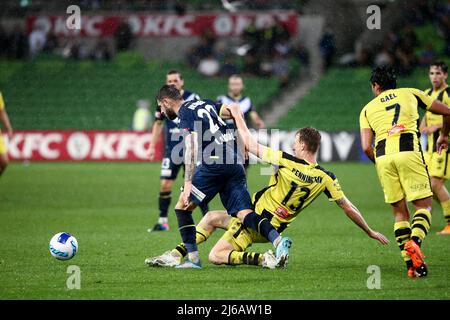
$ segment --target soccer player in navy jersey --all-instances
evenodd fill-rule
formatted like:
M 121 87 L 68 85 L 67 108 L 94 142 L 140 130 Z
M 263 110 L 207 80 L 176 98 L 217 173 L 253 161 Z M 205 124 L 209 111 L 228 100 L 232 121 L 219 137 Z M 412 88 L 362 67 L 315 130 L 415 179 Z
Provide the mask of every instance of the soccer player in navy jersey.
M 234 131 L 229 129 L 222 118 L 231 118 L 230 112 L 226 106 L 204 101 L 183 101 L 180 91 L 175 86 L 165 85 L 158 91 L 157 100 L 165 116 L 169 119 L 180 119 L 179 128 L 184 131 L 184 153 L 185 175 L 184 187 L 175 208 L 178 221 L 180 234 L 188 252 L 188 259 L 177 268 L 193 268 L 200 269 L 201 265 L 196 242 L 196 229 L 192 215 L 192 211 L 196 206 L 208 204 L 218 193 L 224 206 L 229 214 L 236 217 L 242 222 L 244 227 L 253 229 L 270 241 L 276 247 L 276 257 L 278 261 L 285 260 L 288 256 L 292 241 L 286 237 L 281 237 L 277 230 L 271 225 L 268 219 L 256 214 L 253 210 L 250 195 L 248 191 L 243 161 L 238 155 Z
M 153 228 L 149 228 L 147 232 L 160 231 L 165 231 L 169 230 L 168 217 L 168 209 L 170 205 L 172 197 L 172 189 L 173 183 L 176 179 L 180 170 L 183 166 L 183 157 L 182 150 L 176 150 L 175 147 L 179 144 L 182 139 L 181 131 L 178 127 L 179 121 L 178 117 L 173 120 L 167 119 L 163 114 L 159 105 L 157 105 L 155 116 L 155 122 L 152 131 L 152 138 L 148 152 L 151 161 L 154 157 L 156 144 L 164 128 L 165 149 L 161 165 L 159 203 L 159 219 Z M 184 89 L 184 80 L 181 73 L 176 70 L 170 70 L 166 75 L 166 84 L 175 86 L 180 92 L 184 101 L 196 100 L 200 99 L 199 95 Z M 208 206 L 204 204 L 201 208 L 203 215 L 208 211 Z

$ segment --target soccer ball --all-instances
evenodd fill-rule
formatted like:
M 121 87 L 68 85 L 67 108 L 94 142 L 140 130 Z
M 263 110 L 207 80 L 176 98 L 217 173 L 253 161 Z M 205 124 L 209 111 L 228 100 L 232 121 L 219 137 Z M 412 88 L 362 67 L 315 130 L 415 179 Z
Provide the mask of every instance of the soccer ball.
M 78 243 L 75 237 L 68 233 L 64 232 L 61 232 L 54 235 L 50 241 L 49 248 L 51 255 L 55 258 L 59 260 L 68 260 L 74 257 L 78 250 Z

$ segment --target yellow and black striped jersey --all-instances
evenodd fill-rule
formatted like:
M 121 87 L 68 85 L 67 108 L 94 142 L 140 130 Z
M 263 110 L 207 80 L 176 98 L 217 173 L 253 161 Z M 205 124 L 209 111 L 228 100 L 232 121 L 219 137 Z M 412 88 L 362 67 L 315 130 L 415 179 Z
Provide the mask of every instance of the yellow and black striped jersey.
M 360 113 L 360 129 L 370 129 L 375 133 L 376 157 L 388 154 L 396 153 L 402 151 L 420 151 L 419 134 L 419 113 L 418 108 L 429 109 L 434 100 L 422 91 L 412 88 L 398 88 L 384 91 L 365 106 Z
M 428 89 L 424 92 L 432 98 L 436 99 L 442 102 L 448 106 L 450 106 L 450 88 L 447 84 L 444 89 L 438 90 Z M 434 126 L 443 124 L 443 116 L 441 115 L 435 114 L 429 111 L 425 112 L 425 122 L 427 126 Z M 433 134 L 429 134 L 427 138 L 428 142 L 427 143 L 427 152 L 434 152 L 435 150 L 436 142 L 440 134 L 440 130 L 436 130 Z
M 278 171 L 270 177 L 269 186 L 252 195 L 256 213 L 261 214 L 270 213 L 271 222 L 274 227 L 278 228 L 282 225 L 286 225 L 293 221 L 298 214 L 310 204 L 323 192 L 326 194 L 330 201 L 335 201 L 345 197 L 342 191 L 338 181 L 334 174 L 326 170 L 317 164 L 310 163 L 305 160 L 300 159 L 281 151 L 277 151 L 267 148 L 264 152 L 262 160 L 278 167 Z

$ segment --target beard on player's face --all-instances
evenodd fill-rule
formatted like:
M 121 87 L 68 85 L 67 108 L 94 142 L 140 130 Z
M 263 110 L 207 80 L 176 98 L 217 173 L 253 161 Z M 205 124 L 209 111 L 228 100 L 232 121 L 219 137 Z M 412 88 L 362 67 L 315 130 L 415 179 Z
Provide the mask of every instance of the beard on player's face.
M 170 107 L 164 107 L 164 109 L 163 110 L 165 115 L 169 120 L 173 120 L 177 118 L 177 115 L 174 110 Z

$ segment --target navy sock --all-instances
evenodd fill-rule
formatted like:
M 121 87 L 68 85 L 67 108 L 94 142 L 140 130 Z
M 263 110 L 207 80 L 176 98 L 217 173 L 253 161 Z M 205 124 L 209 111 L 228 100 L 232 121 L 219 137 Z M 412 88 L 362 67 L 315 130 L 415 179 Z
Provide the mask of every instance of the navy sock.
M 171 201 L 171 193 L 170 191 L 168 192 L 160 192 L 159 197 L 159 203 L 160 217 L 163 218 L 167 217 L 168 215 L 168 209 L 170 205 Z
M 268 219 L 263 217 L 253 212 L 246 215 L 243 222 L 244 227 L 253 229 L 259 233 L 273 244 L 276 238 L 277 239 L 280 235 L 276 229 L 271 225 Z
M 196 236 L 196 230 L 194 221 L 192 215 L 192 211 L 177 209 L 175 209 L 176 214 L 178 222 L 180 234 L 183 242 L 185 245 L 188 252 L 193 252 L 197 251 Z
M 203 216 L 207 215 L 206 214 L 209 210 L 209 206 L 207 204 L 203 204 L 199 206 L 201 207 L 200 208 Z

